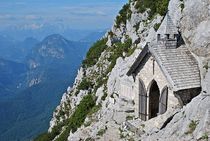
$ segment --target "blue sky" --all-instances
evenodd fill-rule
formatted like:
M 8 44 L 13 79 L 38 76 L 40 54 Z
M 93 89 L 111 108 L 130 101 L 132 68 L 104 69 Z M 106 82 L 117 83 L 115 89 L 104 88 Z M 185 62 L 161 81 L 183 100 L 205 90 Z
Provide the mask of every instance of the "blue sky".
M 14 26 L 19 28 L 28 29 L 33 29 L 35 30 L 47 25 L 56 25 L 62 27 L 66 27 L 74 29 L 92 29 L 96 28 L 99 29 L 110 28 L 116 15 L 124 3 L 125 4 L 128 0 L 0 0 L 0 28 L 4 28 L 10 26 Z

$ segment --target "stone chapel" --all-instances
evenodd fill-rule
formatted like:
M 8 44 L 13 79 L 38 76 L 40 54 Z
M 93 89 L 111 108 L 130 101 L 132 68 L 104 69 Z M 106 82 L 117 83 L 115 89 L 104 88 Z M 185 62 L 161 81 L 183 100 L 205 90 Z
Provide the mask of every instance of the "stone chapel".
M 167 13 L 160 27 L 157 32 L 157 37 L 156 41 L 147 44 L 137 58 L 127 73 L 128 76 L 132 76 L 134 80 L 134 84 L 137 89 L 132 92 L 136 94 L 134 100 L 136 105 L 135 110 L 136 116 L 144 120 L 148 120 L 161 114 L 165 113 L 169 108 L 173 108 L 177 106 L 182 106 L 190 102 L 192 98 L 196 96 L 200 93 L 201 89 L 200 74 L 197 61 L 185 45 L 181 43 L 181 37 L 170 16 Z

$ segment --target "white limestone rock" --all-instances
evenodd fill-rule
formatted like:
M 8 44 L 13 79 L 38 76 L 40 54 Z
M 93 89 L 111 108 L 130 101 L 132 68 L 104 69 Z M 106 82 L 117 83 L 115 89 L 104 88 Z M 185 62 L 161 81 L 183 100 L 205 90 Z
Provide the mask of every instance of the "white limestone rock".
M 72 89 L 70 86 L 67 88 L 67 93 L 70 93 Z
M 181 28 L 183 35 L 183 37 L 188 46 L 196 55 L 206 57 L 210 57 L 210 53 L 209 55 L 210 49 L 210 1 L 208 0 L 185 0 L 184 3 L 185 7 L 183 11 L 183 17 L 181 21 Z
M 97 106 L 100 102 L 101 104 L 101 99 L 104 94 L 104 90 L 103 92 L 104 88 L 105 87 L 101 87 L 97 90 L 96 94 L 97 98 L 96 103 Z

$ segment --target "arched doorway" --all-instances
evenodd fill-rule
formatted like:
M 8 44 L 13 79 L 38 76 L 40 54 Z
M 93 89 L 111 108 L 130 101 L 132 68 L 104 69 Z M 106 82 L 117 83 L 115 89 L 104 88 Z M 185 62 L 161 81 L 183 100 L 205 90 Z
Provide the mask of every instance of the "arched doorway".
M 145 86 L 142 80 L 140 78 L 139 81 L 139 115 L 140 119 L 146 121 L 147 117 L 147 96 Z
M 151 83 L 149 91 L 149 119 L 153 118 L 157 116 L 159 111 L 159 103 L 160 91 L 158 87 L 157 82 L 153 80 Z
M 159 102 L 159 114 L 162 114 L 166 112 L 167 108 L 168 94 L 168 88 L 169 87 L 165 86 L 162 91 L 161 94 Z

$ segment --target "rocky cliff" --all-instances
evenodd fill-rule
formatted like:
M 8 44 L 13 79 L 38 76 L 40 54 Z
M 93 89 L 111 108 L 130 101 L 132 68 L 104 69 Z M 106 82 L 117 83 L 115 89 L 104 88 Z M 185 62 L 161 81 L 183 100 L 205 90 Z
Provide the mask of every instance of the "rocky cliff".
M 128 4 L 124 5 L 122 9 L 119 13 L 111 30 L 107 32 L 103 39 L 94 44 L 88 53 L 79 71 L 72 88 L 69 87 L 63 97 L 60 104 L 56 109 L 53 115 L 48 133 L 41 135 L 37 140 L 45 139 L 46 140 L 68 140 L 72 141 L 87 140 L 111 140 L 115 141 L 120 140 L 202 140 L 208 140 L 210 133 L 210 107 L 209 103 L 210 97 L 210 73 L 207 74 L 210 63 L 210 11 L 210 0 L 159 0 L 155 1 L 147 0 L 130 0 Z M 180 109 L 178 108 L 172 111 L 168 111 L 162 115 L 145 122 L 139 120 L 134 114 L 134 97 L 128 98 L 121 95 L 121 86 L 124 82 L 126 86 L 132 82 L 132 78 L 128 77 L 126 73 L 146 43 L 155 40 L 156 35 L 156 31 L 160 25 L 167 10 L 178 28 L 187 46 L 196 58 L 199 63 L 202 76 L 202 93 L 194 99 L 187 105 Z

